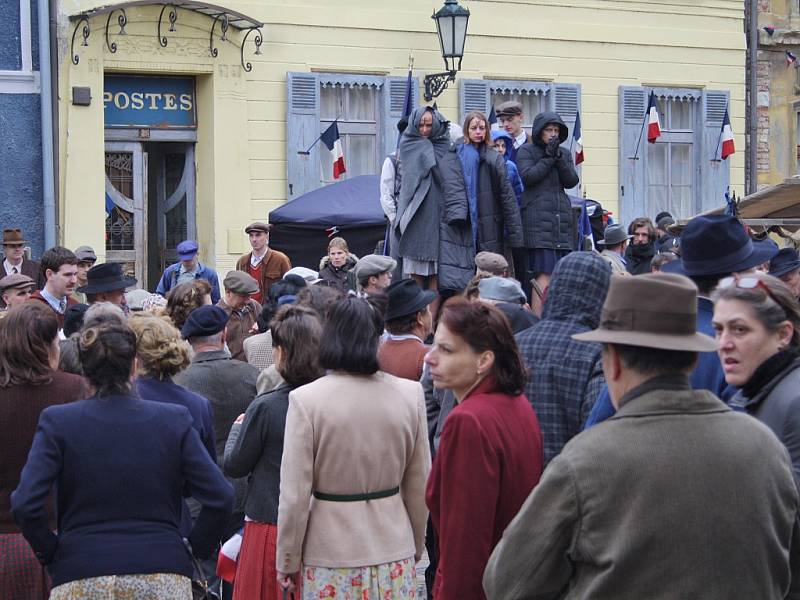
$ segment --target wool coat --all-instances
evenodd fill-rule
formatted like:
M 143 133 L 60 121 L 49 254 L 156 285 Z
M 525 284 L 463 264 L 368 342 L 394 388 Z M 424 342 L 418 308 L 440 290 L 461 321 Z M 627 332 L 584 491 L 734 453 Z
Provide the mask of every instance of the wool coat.
M 439 559 L 432 596 L 438 600 L 480 599 L 484 597 L 481 588 L 481 576 L 492 550 L 500 539 L 504 530 L 539 480 L 543 467 L 542 440 L 536 415 L 524 395 L 512 396 L 499 392 L 493 378 L 487 377 L 451 412 L 447 418 L 426 491 L 426 500 L 438 539 Z
M 328 256 L 323 257 L 320 263 L 319 274 L 319 278 L 325 281 L 332 287 L 346 294 L 350 290 L 356 291 L 356 282 L 354 268 L 358 260 L 356 256 L 351 253 L 347 256 L 345 264 L 341 267 L 333 267 Z
M 552 111 L 538 114 L 533 123 L 533 142 L 520 147 L 517 153 L 516 162 L 525 188 L 521 200 L 521 215 L 525 249 L 574 250 L 576 237 L 575 221 L 573 217 L 571 203 L 565 191 L 578 185 L 579 179 L 570 153 L 559 147 L 556 157 L 547 156 L 545 146 L 541 139 L 541 133 L 547 124 L 552 123 L 558 124 L 561 131 L 559 139 L 562 144 L 567 139 L 568 129 L 559 115 Z
M 280 495 L 278 511 L 277 571 L 295 573 L 304 564 L 332 568 L 348 568 L 382 564 L 422 555 L 427 515 L 424 496 L 430 461 L 423 395 L 420 384 L 379 372 L 372 375 L 352 375 L 335 372 L 290 392 L 280 478 Z M 317 499 L 311 495 L 313 491 L 341 495 L 358 494 L 390 490 L 399 485 L 399 493 L 376 500 L 343 502 Z
M 482 583 L 491 600 L 613 598 L 617 600 L 665 600 L 699 598 L 707 600 L 799 598 L 800 538 L 797 515 L 800 504 L 788 454 L 768 428 L 744 414 L 734 412 L 708 391 L 691 391 L 686 376 L 656 377 L 622 397 L 617 415 L 575 437 L 548 466 L 543 477 L 503 535 L 488 564 Z
M 454 145 L 441 158 L 435 172 L 442 187 L 442 196 L 439 226 L 439 247 L 438 284 L 440 290 L 463 291 L 475 273 L 475 249 L 470 218 L 469 204 L 461 164 Z

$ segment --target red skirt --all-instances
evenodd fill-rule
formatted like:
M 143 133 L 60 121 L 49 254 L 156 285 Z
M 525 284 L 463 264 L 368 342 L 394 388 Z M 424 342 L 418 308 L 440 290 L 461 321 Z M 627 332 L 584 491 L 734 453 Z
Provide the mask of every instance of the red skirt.
M 42 600 L 48 598 L 50 589 L 49 579 L 43 567 L 39 562 L 22 534 L 0 534 L 0 600 Z
M 276 559 L 277 525 L 250 521 L 246 521 L 240 552 L 238 556 L 235 575 L 233 600 L 282 600 L 282 590 L 277 580 Z

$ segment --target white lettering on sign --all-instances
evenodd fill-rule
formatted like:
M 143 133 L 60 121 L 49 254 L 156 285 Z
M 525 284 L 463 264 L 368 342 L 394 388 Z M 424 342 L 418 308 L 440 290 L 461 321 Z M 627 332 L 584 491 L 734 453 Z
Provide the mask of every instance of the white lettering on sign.
M 129 108 L 133 110 L 150 110 L 189 111 L 193 110 L 193 98 L 191 94 L 186 93 L 178 95 L 173 93 L 168 93 L 118 92 L 114 93 L 106 91 L 103 94 L 104 106 L 112 102 L 116 108 L 121 110 L 125 110 Z

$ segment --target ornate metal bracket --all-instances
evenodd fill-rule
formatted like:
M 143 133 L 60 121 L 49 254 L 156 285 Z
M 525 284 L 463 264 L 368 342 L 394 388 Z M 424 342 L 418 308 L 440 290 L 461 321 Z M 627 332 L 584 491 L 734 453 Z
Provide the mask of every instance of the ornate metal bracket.
M 424 86 L 425 90 L 424 95 L 425 100 L 429 102 L 438 97 L 448 86 L 449 82 L 455 82 L 457 70 L 427 75 L 424 79 Z
M 83 40 L 80 46 L 87 47 L 88 45 L 88 39 L 91 31 L 88 18 L 84 16 L 77 23 L 73 32 L 71 43 L 71 59 L 74 65 L 78 65 L 80 60 L 79 55 L 74 51 L 74 46 L 76 35 L 83 22 L 82 35 Z
M 251 33 L 258 32 L 254 38 L 255 50 L 255 55 L 262 55 L 261 46 L 263 42 L 263 35 L 259 27 L 248 28 L 246 35 L 245 33 L 240 50 L 241 56 L 241 65 L 246 72 L 251 72 L 253 67 L 251 63 L 244 60 L 244 50 L 247 40 Z
M 157 33 L 158 35 L 158 40 L 161 47 L 167 47 L 168 43 L 168 40 L 166 36 L 162 36 L 161 31 L 161 27 L 163 15 L 167 8 L 171 8 L 168 17 L 170 24 L 169 32 L 176 32 L 175 25 L 177 18 L 177 9 L 176 5 L 166 4 L 162 8 L 159 16 Z
M 121 11 L 117 18 L 120 30 L 118 35 L 126 35 L 125 26 L 127 23 L 127 17 L 124 9 L 115 9 L 110 12 L 108 16 L 105 31 L 105 36 L 107 47 L 111 53 L 116 53 L 117 49 L 116 42 L 109 42 L 109 29 L 111 20 L 115 10 Z
M 218 56 L 218 50 L 214 45 L 214 32 L 217 22 L 221 20 L 220 26 L 221 32 L 220 41 L 226 41 L 227 39 L 226 34 L 229 27 L 229 23 L 227 15 L 224 13 L 220 13 L 215 18 L 213 22 L 210 34 L 210 40 L 209 44 L 211 56 L 215 58 Z

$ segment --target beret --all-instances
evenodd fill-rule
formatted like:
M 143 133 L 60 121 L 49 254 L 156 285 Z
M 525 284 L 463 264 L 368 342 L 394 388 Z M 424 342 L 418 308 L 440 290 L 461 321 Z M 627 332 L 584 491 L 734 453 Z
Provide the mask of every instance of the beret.
M 190 313 L 180 333 L 184 339 L 189 339 L 193 337 L 205 337 L 217 334 L 224 329 L 228 321 L 229 317 L 228 313 L 218 306 L 206 305 L 194 310 Z

